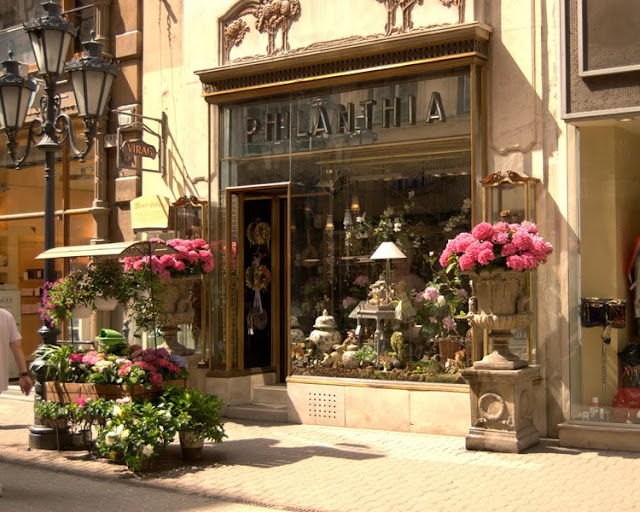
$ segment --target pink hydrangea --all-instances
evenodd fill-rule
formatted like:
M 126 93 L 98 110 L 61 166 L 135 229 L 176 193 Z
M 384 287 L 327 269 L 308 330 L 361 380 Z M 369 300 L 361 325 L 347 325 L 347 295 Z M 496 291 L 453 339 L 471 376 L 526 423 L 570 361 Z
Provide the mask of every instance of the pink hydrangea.
M 430 302 L 435 302 L 440 294 L 438 290 L 434 287 L 427 287 L 424 292 L 424 298 Z
M 494 227 L 490 224 L 486 222 L 481 222 L 474 227 L 471 234 L 477 240 L 492 240 L 495 233 Z
M 161 385 L 163 381 L 163 377 L 160 373 L 156 372 L 155 373 L 151 373 L 149 376 L 149 381 L 152 385 L 153 386 L 157 387 Z
M 537 226 L 533 222 L 525 221 L 520 224 L 516 223 L 508 224 L 504 222 L 499 222 L 494 225 L 484 222 L 480 223 L 474 227 L 471 233 L 462 233 L 447 242 L 446 246 L 439 259 L 441 265 L 445 267 L 453 262 L 458 264 L 462 271 L 481 270 L 484 266 L 490 269 L 502 267 L 518 271 L 528 270 L 536 268 L 538 264 L 544 263 L 554 248 L 539 235 Z

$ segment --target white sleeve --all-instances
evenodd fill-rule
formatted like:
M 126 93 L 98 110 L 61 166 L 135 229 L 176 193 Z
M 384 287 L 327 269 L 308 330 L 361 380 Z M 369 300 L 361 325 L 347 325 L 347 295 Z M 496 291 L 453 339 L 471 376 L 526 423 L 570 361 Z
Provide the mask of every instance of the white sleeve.
M 12 316 L 11 318 L 8 318 L 9 330 L 9 339 L 10 343 L 13 342 L 18 341 L 22 339 L 21 335 L 18 330 L 17 326 L 15 321 Z

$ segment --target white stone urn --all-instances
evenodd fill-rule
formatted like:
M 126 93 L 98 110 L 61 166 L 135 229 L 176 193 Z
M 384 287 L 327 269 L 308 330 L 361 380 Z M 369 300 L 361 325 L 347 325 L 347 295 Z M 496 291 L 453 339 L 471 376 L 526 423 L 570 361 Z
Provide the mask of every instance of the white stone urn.
M 161 312 L 163 319 L 161 326 L 161 330 L 165 341 L 164 345 L 170 352 L 182 355 L 191 355 L 195 351 L 186 347 L 177 341 L 177 335 L 180 330 L 180 325 L 193 323 L 194 317 L 194 312 L 191 302 L 191 289 L 200 278 L 199 276 L 190 276 L 188 277 L 173 277 L 166 283 L 158 297 L 162 304 Z
M 334 317 L 328 314 L 328 310 L 324 310 L 322 315 L 318 316 L 314 325 L 314 330 L 310 333 L 309 338 L 312 342 L 314 342 L 321 351 L 325 353 L 331 353 L 333 345 L 342 343 L 341 335 L 337 329 Z
M 528 327 L 532 320 L 532 314 L 529 309 L 529 299 L 526 286 L 529 273 L 504 269 L 496 269 L 490 272 L 486 271 L 478 273 L 468 273 L 472 281 L 472 297 L 470 309 L 469 322 L 471 326 L 489 330 L 488 335 L 493 352 L 487 355 L 480 361 L 474 363 L 474 368 L 506 370 L 522 368 L 528 366 L 528 362 L 521 359 L 510 351 L 509 343 L 513 336 L 512 330 Z

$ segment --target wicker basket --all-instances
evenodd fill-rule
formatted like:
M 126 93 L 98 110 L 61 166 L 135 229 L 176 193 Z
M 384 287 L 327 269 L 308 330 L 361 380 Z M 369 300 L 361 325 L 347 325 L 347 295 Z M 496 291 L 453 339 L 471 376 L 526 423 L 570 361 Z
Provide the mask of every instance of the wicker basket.
M 463 349 L 465 338 L 460 336 L 449 336 L 449 337 L 438 340 L 438 346 L 440 358 L 443 363 L 450 359 L 455 359 L 455 353 Z

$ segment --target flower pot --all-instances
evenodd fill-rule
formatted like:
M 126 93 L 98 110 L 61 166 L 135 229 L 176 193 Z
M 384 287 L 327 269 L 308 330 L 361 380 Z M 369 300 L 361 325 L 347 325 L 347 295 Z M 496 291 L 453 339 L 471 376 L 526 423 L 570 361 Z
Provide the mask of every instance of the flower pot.
M 94 302 L 95 308 L 101 311 L 111 311 L 115 309 L 118 304 L 117 299 L 113 298 L 106 299 L 102 297 L 95 297 Z
M 184 460 L 198 460 L 202 458 L 203 453 L 204 439 L 195 439 L 195 432 L 191 431 L 180 431 L 179 434 L 180 444 Z
M 63 417 L 57 418 L 42 418 L 41 420 L 43 425 L 58 430 L 62 430 L 66 428 L 68 423 L 67 418 Z

